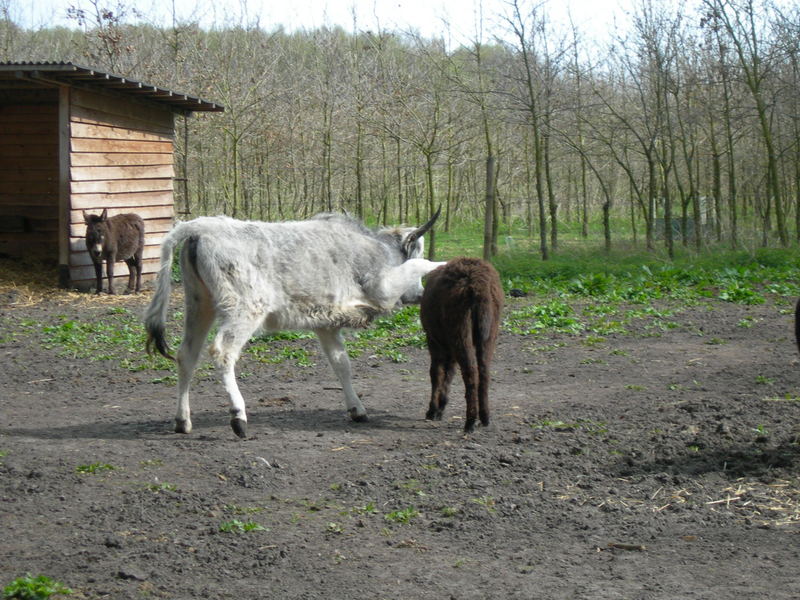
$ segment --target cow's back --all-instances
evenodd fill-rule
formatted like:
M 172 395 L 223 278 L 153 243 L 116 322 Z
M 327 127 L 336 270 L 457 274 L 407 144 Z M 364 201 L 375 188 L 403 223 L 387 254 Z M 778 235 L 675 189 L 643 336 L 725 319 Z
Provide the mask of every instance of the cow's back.
M 181 225 L 187 229 L 183 235 L 194 239 L 194 255 L 189 262 L 209 290 L 218 309 L 232 313 L 242 311 L 262 315 L 267 330 L 312 329 L 327 327 L 361 327 L 367 325 L 376 314 L 385 310 L 376 300 L 371 286 L 380 280 L 382 269 L 391 262 L 391 257 L 377 240 L 343 222 L 332 220 L 291 221 L 278 223 L 240 221 L 225 217 L 204 217 Z

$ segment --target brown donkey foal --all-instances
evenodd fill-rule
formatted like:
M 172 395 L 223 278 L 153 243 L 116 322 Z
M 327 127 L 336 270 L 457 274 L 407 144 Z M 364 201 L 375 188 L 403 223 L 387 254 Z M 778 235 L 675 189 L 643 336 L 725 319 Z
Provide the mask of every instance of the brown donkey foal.
M 465 387 L 466 411 L 465 433 L 473 432 L 478 416 L 483 426 L 489 425 L 490 415 L 488 397 L 491 361 L 495 350 L 503 302 L 503 293 L 498 273 L 490 263 L 481 259 L 462 257 L 453 260 L 429 273 L 420 308 L 420 319 L 427 336 L 427 343 L 431 359 L 430 376 L 432 388 L 430 404 L 425 418 L 431 420 L 441 420 L 444 409 L 447 404 L 449 388 L 458 362 Z
M 129 280 L 126 293 L 140 292 L 143 252 L 145 232 L 143 220 L 138 214 L 129 213 L 108 217 L 106 208 L 100 216 L 83 213 L 87 229 L 85 239 L 87 249 L 94 264 L 96 279 L 96 294 L 102 293 L 102 264 L 105 259 L 108 282 L 108 293 L 113 295 L 114 262 L 125 261 L 129 270 Z

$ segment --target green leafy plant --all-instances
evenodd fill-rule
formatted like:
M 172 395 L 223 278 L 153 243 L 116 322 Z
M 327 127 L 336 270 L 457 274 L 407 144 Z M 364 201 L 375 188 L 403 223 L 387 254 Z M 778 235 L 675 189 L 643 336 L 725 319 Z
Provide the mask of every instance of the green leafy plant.
M 359 507 L 354 507 L 351 512 L 355 514 L 361 515 L 368 514 L 374 514 L 378 512 L 375 503 L 370 501 L 364 505 Z
M 266 530 L 263 526 L 258 523 L 250 521 L 244 522 L 235 519 L 230 521 L 226 521 L 220 524 L 219 531 L 226 533 L 243 533 L 255 531 L 262 531 Z
M 24 577 L 19 577 L 3 588 L 3 600 L 45 600 L 51 596 L 56 595 L 69 595 L 73 593 L 72 590 L 44 575 L 34 577 L 28 574 Z
M 414 507 L 408 507 L 408 508 L 391 512 L 384 515 L 384 519 L 390 522 L 404 524 L 409 524 L 413 518 L 414 518 L 420 514 Z
M 105 463 L 93 463 L 91 464 L 79 465 L 76 469 L 76 473 L 87 474 L 95 474 L 104 471 L 111 470 L 115 470 L 115 466 Z
M 504 328 L 510 332 L 520 335 L 526 335 L 538 333 L 548 329 L 566 333 L 580 333 L 584 328 L 583 324 L 576 318 L 572 316 L 573 310 L 570 305 L 561 300 L 556 299 L 547 303 L 530 306 L 510 312 L 504 323 Z

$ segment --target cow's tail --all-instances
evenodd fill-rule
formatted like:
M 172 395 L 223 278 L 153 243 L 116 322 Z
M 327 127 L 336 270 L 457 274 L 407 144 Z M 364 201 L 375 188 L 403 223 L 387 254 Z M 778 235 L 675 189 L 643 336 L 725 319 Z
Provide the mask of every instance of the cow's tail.
M 155 350 L 167 358 L 174 360 L 166 340 L 165 329 L 171 289 L 172 265 L 175 247 L 186 237 L 185 224 L 177 224 L 164 239 L 161 246 L 160 266 L 154 295 L 145 313 L 144 321 L 147 334 L 146 349 L 149 355 Z

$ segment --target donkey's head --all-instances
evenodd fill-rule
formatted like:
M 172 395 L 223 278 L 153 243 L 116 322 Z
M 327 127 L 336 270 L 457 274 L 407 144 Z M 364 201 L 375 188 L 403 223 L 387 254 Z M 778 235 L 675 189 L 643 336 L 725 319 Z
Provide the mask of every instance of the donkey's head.
M 93 215 L 87 214 L 84 210 L 83 214 L 86 225 L 85 243 L 88 251 L 93 260 L 97 261 L 101 260 L 103 250 L 108 232 L 108 224 L 107 209 L 104 209 L 101 215 Z

